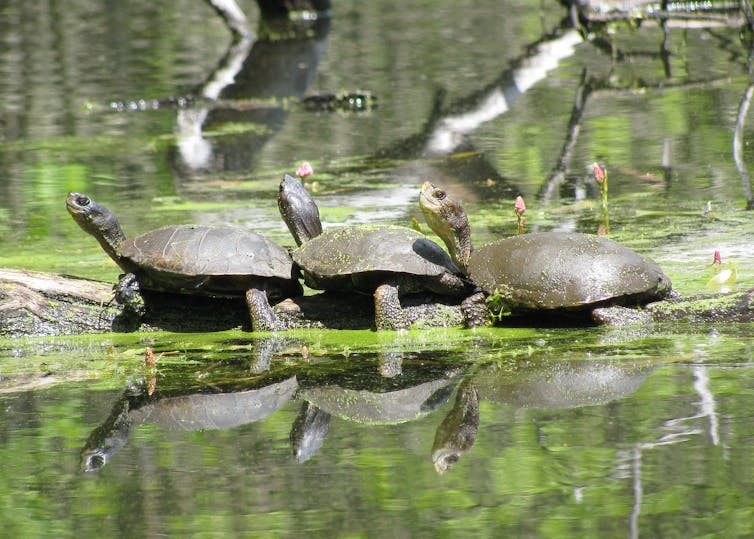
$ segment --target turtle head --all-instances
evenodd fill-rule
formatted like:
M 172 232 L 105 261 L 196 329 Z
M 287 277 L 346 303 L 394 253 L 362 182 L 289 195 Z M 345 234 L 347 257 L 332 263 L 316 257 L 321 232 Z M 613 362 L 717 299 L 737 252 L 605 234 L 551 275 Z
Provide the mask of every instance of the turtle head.
M 419 204 L 426 221 L 432 230 L 444 241 L 453 260 L 464 273 L 468 274 L 468 263 L 473 248 L 471 242 L 471 231 L 466 213 L 460 203 L 454 200 L 443 190 L 429 182 L 424 182 L 420 191 Z
M 125 239 L 125 235 L 115 214 L 106 207 L 97 203 L 86 194 L 72 192 L 67 195 L 66 205 L 68 212 L 82 229 L 96 238 L 102 247 L 112 259 L 119 263 L 118 248 Z
M 299 179 L 286 174 L 280 184 L 278 200 L 278 205 L 280 213 L 295 241 L 299 247 L 302 243 L 322 234 L 322 227 L 318 207 Z

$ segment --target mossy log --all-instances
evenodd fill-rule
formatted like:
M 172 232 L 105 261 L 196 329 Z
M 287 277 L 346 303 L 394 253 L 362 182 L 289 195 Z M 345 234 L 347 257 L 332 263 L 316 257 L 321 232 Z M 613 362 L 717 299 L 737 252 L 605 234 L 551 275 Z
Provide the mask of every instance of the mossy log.
M 731 323 L 750 322 L 754 321 L 754 288 L 742 291 L 695 296 L 690 298 L 674 297 L 670 299 L 654 302 L 637 309 L 621 307 L 604 307 L 596 309 L 591 314 L 594 322 L 604 325 L 623 326 L 634 324 L 669 323 Z
M 0 336 L 12 336 L 55 335 L 109 331 L 113 326 L 113 322 L 120 313 L 120 309 L 111 305 L 112 285 L 105 283 L 62 275 L 0 268 Z
M 147 313 L 142 319 L 136 320 L 113 299 L 113 284 L 58 274 L 0 268 L 0 337 L 61 335 L 104 332 L 145 331 L 208 332 L 235 329 L 250 330 L 249 314 L 245 302 L 240 298 L 210 298 L 180 294 L 144 293 Z M 371 329 L 375 325 L 372 296 L 354 293 L 344 294 L 323 293 L 285 300 L 273 307 L 278 314 L 291 328 Z M 427 296 L 416 296 L 402 302 L 413 327 L 432 326 L 458 326 L 462 324 L 462 315 L 457 303 L 449 303 Z
M 112 284 L 52 273 L 43 273 L 0 268 L 0 337 L 62 335 L 104 332 L 147 331 L 207 332 L 234 329 L 250 330 L 249 314 L 242 299 L 225 299 L 173 294 L 146 294 L 147 314 L 142 320 L 134 320 L 113 299 Z M 598 322 L 611 325 L 658 322 L 725 323 L 754 321 L 754 289 L 688 298 L 676 298 L 649 304 L 642 309 L 608 308 L 599 309 L 595 318 Z M 372 329 L 374 325 L 373 301 L 370 295 L 353 293 L 340 294 L 323 293 L 285 300 L 273 307 L 291 328 L 356 329 Z M 463 320 L 460 303 L 426 295 L 401 299 L 413 328 L 462 326 Z M 542 322 L 542 317 L 536 316 L 533 323 Z M 506 317 L 502 323 L 514 320 Z
M 662 322 L 682 321 L 690 323 L 723 323 L 750 322 L 754 321 L 754 288 L 742 291 L 707 295 L 688 298 L 676 298 L 669 300 L 656 302 L 646 306 L 645 311 L 650 314 L 653 321 Z

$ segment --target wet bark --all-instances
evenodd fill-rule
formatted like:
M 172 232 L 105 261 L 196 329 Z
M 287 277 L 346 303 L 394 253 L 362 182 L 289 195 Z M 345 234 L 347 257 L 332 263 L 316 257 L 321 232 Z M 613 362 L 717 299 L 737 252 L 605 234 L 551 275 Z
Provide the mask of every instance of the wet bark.
M 38 335 L 53 335 L 108 331 L 119 313 L 108 303 L 112 295 L 112 285 L 104 283 L 60 275 L 30 272 L 21 270 L 0 269 L 0 335 L 5 336 Z
M 147 312 L 143 318 L 136 319 L 113 300 L 112 284 L 51 273 L 41 273 L 0 268 L 0 337 L 63 335 L 104 332 L 149 331 L 205 332 L 234 329 L 251 330 L 249 313 L 244 298 L 212 298 L 180 294 L 144 293 Z M 288 328 L 374 329 L 373 296 L 355 293 L 322 293 L 282 301 L 273 308 Z M 447 303 L 430 296 L 417 296 L 401 300 L 409 323 L 415 328 L 423 326 L 446 327 L 462 325 L 462 315 L 458 303 Z

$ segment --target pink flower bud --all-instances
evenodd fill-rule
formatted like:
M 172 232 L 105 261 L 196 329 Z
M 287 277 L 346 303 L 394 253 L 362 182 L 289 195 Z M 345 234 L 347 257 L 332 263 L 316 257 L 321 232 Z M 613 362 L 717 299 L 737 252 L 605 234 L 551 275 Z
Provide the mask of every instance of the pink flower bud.
M 313 168 L 309 162 L 303 162 L 299 167 L 296 174 L 299 178 L 303 179 L 313 174 Z
M 516 200 L 515 198 L 514 209 L 515 213 L 520 216 L 521 215 L 525 212 L 526 208 L 526 206 L 524 200 L 521 196 L 517 196 Z
M 722 265 L 721 255 L 719 250 L 715 250 L 714 253 L 713 264 L 716 265 Z
M 593 170 L 596 182 L 599 184 L 603 183 L 605 179 L 605 173 L 604 169 L 600 167 L 600 165 L 595 162 L 594 164 L 593 162 Z

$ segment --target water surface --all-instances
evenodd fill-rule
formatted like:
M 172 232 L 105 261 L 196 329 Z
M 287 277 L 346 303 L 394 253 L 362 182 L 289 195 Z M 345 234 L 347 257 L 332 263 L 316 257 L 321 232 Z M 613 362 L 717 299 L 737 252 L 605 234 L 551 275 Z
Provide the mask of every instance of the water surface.
M 66 213 L 63 200 L 70 189 L 87 193 L 116 210 L 128 235 L 179 222 L 236 224 L 263 231 L 285 245 L 293 244 L 277 213 L 275 198 L 280 177 L 308 159 L 316 169 L 311 184 L 326 223 L 375 222 L 406 225 L 421 218 L 416 199 L 422 181 L 435 181 L 464 201 L 477 243 L 517 232 L 512 203 L 518 193 L 527 199 L 526 229 L 597 231 L 602 219 L 591 163 L 606 165 L 610 180 L 610 237 L 656 259 L 686 297 L 708 291 L 714 249 L 738 269 L 734 290 L 754 287 L 750 170 L 752 128 L 747 109 L 749 35 L 737 28 L 671 29 L 667 64 L 659 54 L 663 32 L 654 24 L 614 32 L 619 61 L 567 29 L 547 38 L 566 14 L 557 6 L 534 2 L 436 2 L 336 4 L 332 19 L 313 24 L 304 38 L 276 35 L 237 45 L 206 3 L 183 1 L 158 9 L 147 2 L 18 5 L 0 7 L 0 267 L 55 271 L 114 282 L 120 271 Z M 248 333 L 99 335 L 0 341 L 0 517 L 9 536 L 98 536 L 440 537 L 645 537 L 752 536 L 754 480 L 751 475 L 752 328 L 749 324 L 708 326 L 670 323 L 651 328 L 504 328 L 393 333 L 301 331 L 270 342 Z M 359 112 L 306 110 L 298 101 L 308 94 L 366 90 L 378 97 L 378 108 Z M 147 345 L 159 356 L 156 373 L 143 367 Z M 560 175 L 558 167 L 569 133 L 574 144 Z M 235 68 L 233 84 L 218 84 L 228 68 Z M 586 95 L 580 117 L 573 112 L 578 95 Z M 256 29 L 256 5 L 243 3 Z M 741 149 L 734 159 L 734 133 Z

